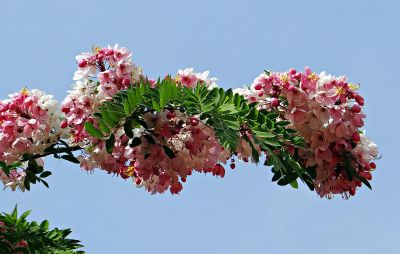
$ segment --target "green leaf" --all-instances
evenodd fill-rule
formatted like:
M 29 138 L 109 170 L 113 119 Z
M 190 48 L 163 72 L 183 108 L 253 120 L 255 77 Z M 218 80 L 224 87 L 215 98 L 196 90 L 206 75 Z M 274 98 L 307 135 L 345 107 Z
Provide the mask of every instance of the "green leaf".
M 20 219 L 25 220 L 25 218 L 29 216 L 31 212 L 31 210 L 29 210 L 25 212 L 20 216 Z
M 116 123 L 112 126 L 114 127 L 122 120 L 124 115 L 117 111 L 114 111 L 107 109 L 107 112 L 108 116 Z
M 124 110 L 127 115 L 130 115 L 132 110 L 134 109 L 130 106 L 128 99 L 127 101 L 127 99 L 123 99 L 123 104 Z
M 97 122 L 98 120 L 100 130 L 104 133 L 110 133 L 110 131 L 111 131 L 102 118 L 97 118 Z
M 276 136 L 276 135 L 270 132 L 266 132 L 258 131 L 253 130 L 253 133 L 257 135 L 258 137 L 263 138 L 272 138 Z
M 133 120 L 132 118 L 128 118 L 125 123 L 124 126 L 124 131 L 126 135 L 130 138 L 133 138 L 134 135 L 132 129 L 134 128 L 133 124 Z
M 298 177 L 296 173 L 292 172 L 287 175 L 283 176 L 277 183 L 277 184 L 282 186 L 287 185 L 291 183 L 297 179 Z
M 295 180 L 290 183 L 290 184 L 294 189 L 298 189 L 298 184 L 297 180 Z
M 263 143 L 267 145 L 279 147 L 277 146 L 281 146 L 281 144 L 277 141 L 273 139 L 268 139 L 266 138 L 262 140 Z
M 157 111 L 161 111 L 161 108 L 159 102 L 157 102 L 154 98 L 152 101 L 152 107 Z
M 111 154 L 115 145 L 115 135 L 113 134 L 112 133 L 108 139 L 107 138 L 106 145 L 106 149 L 109 154 Z
M 78 159 L 75 157 L 68 154 L 66 155 L 62 155 L 61 158 L 65 160 L 69 161 L 73 163 L 78 164 L 80 163 Z
M 282 176 L 281 172 L 280 171 L 276 171 L 271 180 L 274 182 L 279 180 Z
M 26 190 L 30 191 L 30 183 L 28 179 L 26 177 L 24 181 L 24 186 Z
M 173 81 L 165 80 L 161 83 L 159 90 L 159 104 L 160 108 L 164 108 L 169 102 L 177 98 L 178 96 L 177 88 L 174 82 Z
M 273 112 L 269 113 L 265 116 L 269 119 L 276 119 L 279 115 L 279 113 Z
M 105 124 L 109 127 L 112 128 L 114 128 L 117 123 L 117 122 L 114 121 L 110 116 L 106 109 L 102 108 L 101 109 L 101 119 L 103 119 Z
M 43 179 L 41 180 L 44 186 L 46 186 L 46 188 L 49 188 L 49 184 L 44 180 Z
M 372 190 L 372 187 L 368 180 L 360 176 L 357 176 L 358 181 L 359 180 L 371 190 Z
M 84 125 L 85 129 L 88 133 L 90 135 L 93 137 L 100 139 L 104 137 L 101 131 L 94 127 L 92 123 L 88 122 L 87 121 Z
M 51 175 L 52 173 L 49 171 L 44 171 L 44 172 L 40 174 L 40 178 L 45 178 Z
M 252 158 L 254 159 L 255 163 L 258 163 L 259 161 L 259 153 L 257 149 L 255 147 L 252 141 L 245 135 L 244 137 L 243 135 L 243 137 L 249 144 L 251 148 L 252 152 Z
M 313 180 L 310 178 L 305 178 L 305 181 L 304 181 L 311 191 L 314 191 L 315 188 Z
M 46 220 L 44 220 L 40 225 L 40 227 L 44 230 L 48 230 L 49 226 L 49 222 Z
M 275 125 L 282 126 L 286 126 L 290 124 L 292 122 L 288 121 L 279 121 L 275 123 Z
M 2 161 L 0 161 L 0 166 L 3 171 L 3 173 L 4 171 L 6 175 L 9 176 L 10 170 L 10 169 L 6 163 Z

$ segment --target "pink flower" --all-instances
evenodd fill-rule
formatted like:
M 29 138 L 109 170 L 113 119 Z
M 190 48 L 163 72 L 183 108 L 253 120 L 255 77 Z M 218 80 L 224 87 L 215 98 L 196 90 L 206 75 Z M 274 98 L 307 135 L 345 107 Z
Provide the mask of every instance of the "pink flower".
M 109 83 L 105 84 L 100 84 L 98 88 L 99 90 L 99 96 L 106 99 L 111 99 L 118 91 L 118 90 L 115 84 Z
M 27 138 L 21 137 L 15 140 L 12 145 L 12 149 L 15 149 L 16 152 L 20 154 L 22 154 L 26 152 L 29 148 L 31 144 L 31 143 Z
M 180 70 L 178 71 L 177 80 L 184 86 L 190 87 L 194 87 L 197 83 L 198 79 L 194 73 L 193 72 L 193 68 L 186 68 L 188 69 Z
M 305 109 L 299 108 L 294 107 L 291 111 L 289 115 L 289 120 L 295 124 L 298 125 L 305 123 L 307 119 L 308 118 L 307 113 Z
M 114 79 L 114 75 L 115 75 L 114 71 L 110 70 L 106 70 L 108 71 L 101 72 L 98 77 L 100 84 L 102 84 L 113 83 Z

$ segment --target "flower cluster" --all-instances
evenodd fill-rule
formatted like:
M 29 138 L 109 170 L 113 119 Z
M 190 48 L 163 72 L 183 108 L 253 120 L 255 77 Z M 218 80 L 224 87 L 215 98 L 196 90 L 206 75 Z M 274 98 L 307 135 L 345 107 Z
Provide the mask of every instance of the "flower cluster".
M 185 182 L 188 175 L 191 175 L 193 169 L 199 172 L 210 173 L 222 177 L 225 175 L 225 170 L 219 163 L 225 163 L 227 159 L 230 155 L 228 150 L 224 150 L 218 142 L 212 129 L 206 126 L 195 117 L 189 117 L 176 110 L 174 111 L 167 110 L 156 114 L 147 113 L 144 117 L 149 128 L 154 130 L 153 135 L 144 131 L 139 134 L 135 138 L 140 145 L 133 147 L 125 146 L 124 156 L 129 160 L 129 165 L 121 175 L 132 176 L 135 182 L 138 186 L 144 186 L 148 191 L 153 193 L 157 192 L 161 193 L 170 188 L 171 193 L 175 194 L 182 190 L 182 186 L 181 182 Z
M 178 70 L 178 72 L 176 76 L 176 82 L 181 84 L 184 86 L 193 88 L 194 87 L 199 83 L 197 82 L 204 83 L 205 83 L 209 89 L 216 87 L 217 87 L 216 80 L 218 79 L 214 78 L 210 78 L 208 77 L 209 73 L 209 71 L 207 71 L 199 73 L 195 73 L 193 68 L 187 68 L 183 70 L 182 69 Z
M 61 124 L 62 128 L 68 128 L 72 136 L 74 144 L 88 140 L 88 136 L 84 129 L 84 123 L 87 121 L 93 121 L 93 115 L 104 101 L 109 100 L 119 91 L 126 89 L 131 85 L 137 82 L 141 74 L 140 68 L 133 64 L 131 57 L 133 55 L 125 48 L 118 48 L 117 45 L 115 47 L 101 48 L 95 48 L 92 52 L 82 53 L 76 57 L 78 68 L 74 75 L 74 80 L 76 81 L 68 95 L 61 105 L 61 110 L 65 115 L 65 119 Z
M 307 143 L 309 149 L 299 149 L 298 154 L 304 167 L 315 167 L 316 171 L 315 187 L 318 195 L 330 197 L 334 194 L 354 195 L 357 187 L 361 187 L 363 179 L 372 180 L 371 172 L 376 166 L 373 161 L 378 155 L 377 146 L 370 140 L 366 138 L 360 129 L 364 124 L 365 115 L 362 110 L 364 99 L 357 92 L 358 86 L 347 81 L 345 77 L 336 77 L 329 75 L 324 72 L 317 74 L 306 68 L 304 72 L 298 72 L 293 69 L 283 73 L 266 71 L 256 78 L 249 88 L 236 89 L 235 92 L 242 94 L 251 102 L 259 102 L 261 107 L 271 111 L 279 112 L 281 119 L 288 120 L 291 124 L 287 127 L 297 130 Z
M 65 138 L 65 134 L 60 127 L 60 113 L 57 103 L 51 95 L 46 95 L 43 91 L 23 89 L 21 92 L 11 95 L 9 100 L 0 101 L 0 160 L 8 165 L 21 161 L 23 154 L 43 154 L 46 148 L 60 138 Z M 0 169 L 0 177 L 5 187 L 10 186 L 13 190 L 17 187 L 24 191 L 23 181 L 25 177 L 25 172 L 14 170 L 8 175 Z
M 144 78 L 141 74 L 140 69 L 131 61 L 131 54 L 127 49 L 115 46 L 101 49 L 97 48 L 93 53 L 83 53 L 77 57 L 78 69 L 74 74 L 75 83 L 72 90 L 62 104 L 62 111 L 65 115 L 65 120 L 61 123 L 61 127 L 69 130 L 71 134 L 71 143 L 85 147 L 84 154 L 78 157 L 81 167 L 89 171 L 100 168 L 110 173 L 118 174 L 125 179 L 131 177 L 137 186 L 142 186 L 152 193 L 163 192 L 169 188 L 172 193 L 177 194 L 182 188 L 181 182 L 185 182 L 187 176 L 191 174 L 193 169 L 205 173 L 209 172 L 215 175 L 223 177 L 225 172 L 223 167 L 218 163 L 227 161 L 229 154 L 218 142 L 211 128 L 207 127 L 194 116 L 187 116 L 176 110 L 167 110 L 155 113 L 146 113 L 143 117 L 148 127 L 152 129 L 152 134 L 138 127 L 133 130 L 135 134 L 132 140 L 124 133 L 123 128 L 114 130 L 115 136 L 114 147 L 111 153 L 107 152 L 104 140 L 94 138 L 89 136 L 84 127 L 85 122 L 89 122 L 97 126 L 95 115 L 104 101 L 111 100 L 116 93 L 126 89 Z M 208 78 L 208 72 L 194 73 L 192 68 L 178 71 L 175 81 L 183 86 L 192 87 L 200 81 L 210 87 L 216 87 L 215 78 Z M 133 147 L 131 142 L 135 142 L 138 146 Z

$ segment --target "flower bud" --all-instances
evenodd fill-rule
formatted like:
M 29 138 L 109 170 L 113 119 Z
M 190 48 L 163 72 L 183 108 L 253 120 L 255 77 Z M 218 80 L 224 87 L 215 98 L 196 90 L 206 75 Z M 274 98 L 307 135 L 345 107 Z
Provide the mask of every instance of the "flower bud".
M 256 90 L 261 90 L 262 88 L 262 84 L 259 83 L 255 85 L 254 88 Z
M 60 123 L 60 127 L 63 129 L 67 128 L 68 124 L 66 120 L 64 120 Z
M 271 102 L 271 107 L 277 107 L 279 104 L 279 100 L 278 99 L 274 97 L 274 98 L 271 99 L 270 104 Z
M 355 104 L 353 105 L 351 111 L 352 109 L 352 112 L 356 113 L 360 113 L 361 112 L 361 108 L 359 104 Z
M 80 60 L 79 60 L 78 64 L 79 68 L 85 68 L 86 67 L 88 63 L 87 60 L 83 59 L 82 59 Z
M 359 142 L 361 140 L 360 135 L 358 132 L 355 132 L 352 136 L 352 140 L 355 142 Z

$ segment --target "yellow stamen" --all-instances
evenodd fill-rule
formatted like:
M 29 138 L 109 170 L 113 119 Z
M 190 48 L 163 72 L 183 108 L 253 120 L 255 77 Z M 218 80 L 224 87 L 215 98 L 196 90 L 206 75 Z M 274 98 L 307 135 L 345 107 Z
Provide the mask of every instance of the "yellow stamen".
M 134 172 L 134 168 L 135 170 L 134 166 L 130 166 L 124 171 L 124 175 L 125 174 L 129 176 L 132 176 Z
M 318 77 L 314 71 L 313 73 L 311 73 L 308 77 L 309 80 L 312 81 L 317 81 L 318 79 Z
M 101 49 L 100 47 L 94 45 L 92 46 L 92 50 L 94 53 L 98 53 Z
M 285 74 L 284 74 L 280 76 L 280 79 L 282 83 L 284 83 L 288 82 L 289 79 L 287 75 Z
M 29 90 L 25 87 L 19 92 L 23 95 L 29 95 Z
M 354 91 L 359 89 L 361 87 L 358 85 L 353 83 L 349 83 L 348 85 L 350 89 L 354 90 Z
M 342 87 L 337 87 L 336 90 L 337 94 L 340 95 L 347 93 L 346 92 L 346 90 Z

